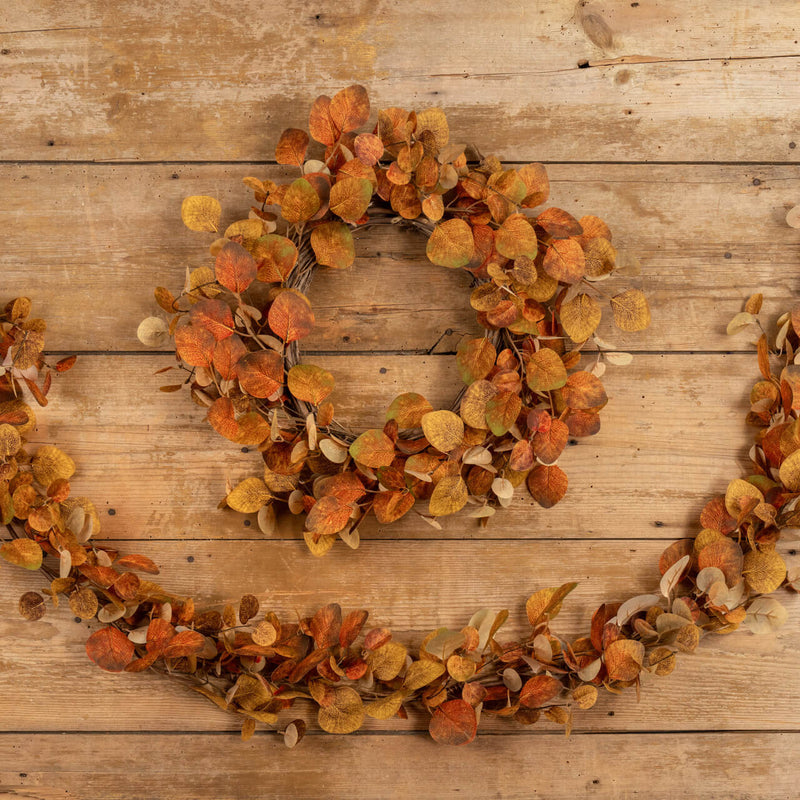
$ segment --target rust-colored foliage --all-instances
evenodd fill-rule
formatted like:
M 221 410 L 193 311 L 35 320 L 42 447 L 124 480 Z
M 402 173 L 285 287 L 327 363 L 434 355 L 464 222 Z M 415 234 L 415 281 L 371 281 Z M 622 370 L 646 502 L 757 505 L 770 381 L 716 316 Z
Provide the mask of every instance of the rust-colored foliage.
M 242 736 L 249 739 L 259 722 L 272 726 L 298 703 L 311 703 L 323 731 L 344 734 L 360 729 L 365 719 L 406 718 L 408 706 L 420 706 L 430 714 L 429 733 L 438 742 L 457 746 L 472 741 L 483 716 L 501 716 L 529 726 L 544 717 L 570 730 L 574 711 L 592 707 L 603 687 L 613 693 L 640 685 L 641 674 L 668 675 L 675 667 L 677 653 L 693 652 L 703 636 L 745 628 L 755 633 L 771 633 L 786 621 L 787 611 L 772 594 L 779 589 L 800 589 L 800 570 L 790 569 L 775 548 L 783 528 L 800 526 L 800 428 L 795 391 L 794 362 L 800 346 L 800 309 L 779 319 L 777 343 L 757 346 L 761 377 L 752 390 L 748 419 L 758 430 L 749 477 L 731 481 L 724 495 L 711 499 L 700 515 L 697 535 L 671 544 L 660 557 L 658 592 L 599 605 L 584 636 L 569 640 L 550 629 L 575 583 L 537 590 L 526 600 L 527 629 L 515 638 L 498 637 L 510 614 L 482 609 L 452 629 L 441 628 L 425 636 L 414 655 L 384 627 L 367 627 L 367 610 L 345 612 L 332 602 L 311 616 L 283 621 L 255 595 L 244 594 L 236 607 L 198 612 L 192 598 L 179 596 L 142 576 L 158 574 L 158 566 L 145 555 L 120 553 L 93 540 L 101 527 L 92 501 L 70 496 L 69 481 L 76 467 L 70 456 L 50 444 L 28 453 L 24 439 L 33 426 L 33 411 L 19 396 L 12 371 L 0 407 L 0 513 L 9 537 L 0 547 L 0 557 L 13 566 L 42 571 L 51 580 L 46 592 L 57 609 L 65 596 L 70 613 L 102 624 L 85 643 L 88 657 L 105 671 L 135 673 L 150 669 L 192 682 L 196 690 L 220 708 L 242 716 Z M 409 495 L 404 489 L 407 474 L 419 478 L 443 470 L 430 498 L 433 513 L 446 513 L 466 501 L 470 478 L 443 468 L 441 454 L 427 448 L 406 458 L 404 471 L 395 466 L 393 428 L 362 433 L 342 454 L 377 472 L 383 490 L 374 495 L 375 509 L 388 522 L 405 512 Z M 319 499 L 307 504 L 310 546 L 318 546 L 347 525 L 354 508 L 369 494 L 361 468 L 330 472 L 320 482 Z M 432 411 L 418 395 L 404 395 L 392 404 L 390 419 L 421 426 L 432 446 L 450 450 L 463 434 L 463 420 L 451 411 Z M 523 421 L 534 437 L 517 441 L 515 461 L 526 465 L 537 451 L 545 462 L 563 448 L 564 433 L 548 410 L 532 409 Z M 231 492 L 227 501 L 236 509 L 264 512 L 273 491 L 262 478 L 248 478 Z M 542 463 L 531 469 L 528 480 L 546 504 L 563 492 L 554 466 Z M 268 470 L 285 479 L 292 476 L 294 443 L 277 439 L 268 453 Z M 29 590 L 19 599 L 20 616 L 32 622 L 47 614 L 44 596 Z M 10 303 L 3 318 L 6 353 L 23 337 Z M 305 735 L 305 721 L 293 718 L 283 730 L 284 743 L 293 748 Z M 460 457 L 471 468 L 488 462 L 484 446 L 473 445 Z M 492 472 L 491 489 L 503 506 L 514 486 Z M 595 381 L 580 377 L 573 388 L 582 396 L 597 397 Z M 469 370 L 483 371 L 482 355 L 474 351 Z M 306 393 L 316 374 L 312 370 L 298 379 Z M 569 223 L 554 215 L 551 225 Z M 44 341 L 35 345 L 38 362 Z
M 568 438 L 597 434 L 606 397 L 600 378 L 607 363 L 625 364 L 631 356 L 613 352 L 595 336 L 607 299 L 613 321 L 624 331 L 641 331 L 650 322 L 647 301 L 640 289 L 628 289 L 612 296 L 595 286 L 615 271 L 616 257 L 609 227 L 595 215 L 578 219 L 557 207 L 546 207 L 550 182 L 541 163 L 507 169 L 493 155 L 469 161 L 465 146 L 451 143 L 446 115 L 436 107 L 413 113 L 397 107 L 377 110 L 377 121 L 367 129 L 372 111 L 366 89 L 356 84 L 312 103 L 308 131 L 287 127 L 276 146 L 277 162 L 300 170 L 282 184 L 249 176 L 243 180 L 256 199 L 248 218 L 233 223 L 209 246 L 214 263 L 192 271 L 179 297 L 159 286 L 155 300 L 173 319 L 153 317 L 143 321 L 139 336 L 146 345 L 157 346 L 172 333 L 180 366 L 190 371 L 192 399 L 206 407 L 213 429 L 238 444 L 258 446 L 266 465 L 260 498 L 265 533 L 273 530 L 276 506 L 306 516 L 306 542 L 314 555 L 326 554 L 337 537 L 357 548 L 359 526 L 371 513 L 384 525 L 413 513 L 440 529 L 439 518 L 465 509 L 484 526 L 497 507 L 511 504 L 516 487 L 525 486 L 543 509 L 556 504 L 567 491 L 567 476 L 557 464 Z M 335 387 L 333 374 L 300 360 L 299 345 L 314 327 L 314 311 L 303 292 L 317 268 L 345 269 L 355 262 L 354 230 L 399 220 L 426 235 L 428 260 L 446 268 L 467 270 L 474 280 L 470 300 L 485 335 L 459 343 L 456 363 L 467 389 L 459 409 L 435 411 L 423 396 L 402 394 L 388 408 L 385 429 L 351 434 L 326 400 Z M 185 199 L 181 214 L 189 229 L 218 233 L 221 209 L 215 198 L 196 196 Z M 338 497 L 332 475 L 347 475 L 360 486 L 355 496 Z M 598 349 L 590 366 L 580 370 L 581 350 L 588 341 Z M 227 505 L 243 511 L 234 486 Z M 416 463 L 422 454 L 428 459 L 422 471 Z

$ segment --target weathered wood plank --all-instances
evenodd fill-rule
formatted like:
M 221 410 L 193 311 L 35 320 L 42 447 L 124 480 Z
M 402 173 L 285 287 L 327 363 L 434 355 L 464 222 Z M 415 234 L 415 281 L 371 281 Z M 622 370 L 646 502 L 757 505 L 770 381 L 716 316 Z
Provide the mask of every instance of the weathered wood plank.
M 3 797 L 34 797 L 40 800 L 59 800 L 66 794 L 76 800 L 152 799 L 195 800 L 199 797 L 230 798 L 291 798 L 314 800 L 351 796 L 355 790 L 362 799 L 487 797 L 524 800 L 529 798 L 584 797 L 612 800 L 642 796 L 657 800 L 701 795 L 710 800 L 751 797 L 780 800 L 793 796 L 797 788 L 791 764 L 800 746 L 800 734 L 793 733 L 719 734 L 606 735 L 482 737 L 466 748 L 438 748 L 421 736 L 307 737 L 296 751 L 287 751 L 277 737 L 257 736 L 245 744 L 233 736 L 183 735 L 37 735 L 13 734 L 0 736 L 0 790 L 7 792 Z
M 574 0 L 531 4 L 522 0 L 504 4 L 502 13 L 487 13 L 484 6 L 452 0 L 435 4 L 377 2 L 348 5 L 322 0 L 311 7 L 299 0 L 278 5 L 266 17 L 257 1 L 239 4 L 236 16 L 214 1 L 162 3 L 151 0 L 121 6 L 93 0 L 67 4 L 30 0 L 5 8 L 0 36 L 4 113 L 0 123 L 0 157 L 5 159 L 268 160 L 282 128 L 303 124 L 312 98 L 358 80 L 369 86 L 375 105 L 442 106 L 450 113 L 453 136 L 510 159 L 566 160 L 793 161 L 798 89 L 796 80 L 798 7 L 790 0 L 773 3 L 734 2 L 712 7 L 688 1 L 575 5 Z M 579 63 L 602 65 L 580 70 Z
M 437 532 L 412 513 L 393 525 L 379 526 L 373 518 L 362 525 L 361 538 L 583 538 L 675 538 L 695 529 L 700 510 L 712 495 L 723 492 L 729 481 L 742 475 L 753 432 L 744 425 L 749 387 L 757 375 L 754 355 L 637 355 L 630 367 L 609 369 L 604 378 L 610 398 L 599 434 L 569 446 L 560 461 L 571 482 L 565 500 L 550 510 L 540 509 L 521 486 L 511 508 L 501 509 L 484 529 L 474 520 L 461 517 L 443 519 L 444 533 Z M 155 370 L 171 363 L 168 356 L 82 356 L 72 371 L 58 378 L 49 408 L 41 410 L 33 443 L 57 442 L 74 456 L 79 469 L 72 483 L 74 492 L 92 497 L 103 512 L 113 508 L 113 519 L 103 513 L 105 535 L 114 538 L 261 538 L 253 519 L 216 509 L 228 480 L 237 481 L 260 470 L 261 458 L 219 437 L 203 422 L 204 410 L 190 401 L 187 393 L 160 393 L 156 387 L 177 382 L 168 375 L 153 376 Z M 459 384 L 453 356 L 325 356 L 312 360 L 333 370 L 338 382 L 333 399 L 341 421 L 356 429 L 382 425 L 384 409 L 400 391 L 419 391 L 437 406 L 448 407 Z M 297 520 L 287 517 L 280 536 L 299 537 Z
M 206 247 L 210 237 L 184 230 L 178 214 L 182 197 L 195 193 L 213 194 L 223 200 L 226 224 L 247 213 L 249 197 L 239 178 L 248 173 L 278 175 L 277 169 L 254 166 L 49 166 L 30 165 L 0 166 L 4 196 L 0 206 L 0 225 L 6 233 L 0 260 L 3 295 L 30 294 L 50 325 L 49 347 L 60 350 L 141 350 L 134 333 L 141 318 L 158 311 L 151 294 L 155 285 L 182 286 L 185 267 L 209 264 Z M 750 292 L 763 290 L 768 308 L 778 310 L 792 303 L 797 291 L 798 233 L 784 223 L 785 210 L 800 199 L 800 176 L 794 167 L 553 165 L 552 202 L 576 214 L 601 213 L 614 229 L 615 243 L 641 262 L 641 278 L 618 277 L 600 287 L 605 291 L 640 283 L 648 293 L 653 307 L 653 326 L 642 334 L 622 336 L 610 323 L 601 332 L 618 346 L 636 350 L 726 350 L 746 347 L 746 337 L 727 338 L 724 327 Z M 352 270 L 326 274 L 321 270 L 310 291 L 317 313 L 318 329 L 305 343 L 309 350 L 428 350 L 446 330 L 469 331 L 474 323 L 463 275 L 431 265 L 424 256 L 424 238 L 414 233 L 381 229 L 363 232 L 358 247 L 360 257 Z M 454 350 L 458 334 L 445 337 L 438 349 Z
M 592 611 L 603 601 L 621 600 L 658 587 L 657 559 L 664 546 L 659 542 L 378 542 L 366 544 L 357 555 L 339 547 L 317 562 L 296 542 L 150 542 L 135 547 L 162 565 L 161 585 L 180 594 L 193 594 L 200 607 L 235 601 L 246 591 L 259 595 L 265 610 L 272 609 L 283 618 L 311 613 L 324 603 L 338 601 L 344 609 L 365 608 L 371 612 L 370 624 L 390 626 L 398 640 L 415 645 L 426 632 L 445 626 L 460 629 L 478 608 L 509 609 L 512 614 L 502 639 L 525 631 L 524 601 L 537 588 L 580 580 L 553 627 L 565 637 L 587 632 Z M 83 643 L 96 624 L 75 623 L 66 605 L 33 624 L 20 618 L 15 608 L 20 593 L 41 587 L 41 578 L 19 570 L 6 570 L 0 593 L 0 637 L 4 643 L 0 676 L 0 730 L 225 730 L 241 724 L 175 681 L 152 674 L 115 676 L 100 671 L 86 659 Z M 604 693 L 594 709 L 576 715 L 575 727 L 581 731 L 800 729 L 800 667 L 795 656 L 800 643 L 800 596 L 787 593 L 781 598 L 790 610 L 789 623 L 774 636 L 757 637 L 745 632 L 705 640 L 693 656 L 681 656 L 677 670 L 667 679 L 644 675 L 641 703 L 633 691 L 617 696 Z M 412 729 L 427 726 L 424 714 L 413 712 L 408 721 L 369 722 L 368 729 Z M 484 718 L 486 730 L 513 734 L 518 725 Z M 300 706 L 288 714 L 309 713 Z

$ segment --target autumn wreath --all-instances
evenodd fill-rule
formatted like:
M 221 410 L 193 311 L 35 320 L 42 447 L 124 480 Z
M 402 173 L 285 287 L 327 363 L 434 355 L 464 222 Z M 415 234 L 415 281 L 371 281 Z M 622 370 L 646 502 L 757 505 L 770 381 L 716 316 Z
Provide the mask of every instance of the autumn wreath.
M 277 502 L 305 516 L 305 541 L 315 556 L 327 552 L 338 536 L 354 548 L 359 544 L 358 526 L 370 513 L 386 525 L 413 511 L 439 529 L 438 518 L 469 508 L 484 524 L 497 505 L 507 506 L 522 482 L 541 507 L 550 508 L 566 494 L 568 478 L 557 462 L 569 438 L 596 434 L 607 396 L 599 376 L 604 366 L 596 352 L 591 370 L 578 370 L 583 345 L 593 337 L 603 315 L 599 299 L 608 299 L 616 325 L 627 333 L 644 329 L 651 321 L 647 301 L 639 288 L 608 295 L 597 285 L 615 272 L 616 256 L 608 226 L 596 216 L 577 218 L 555 207 L 538 210 L 549 197 L 549 180 L 541 163 L 506 169 L 493 155 L 469 163 L 465 146 L 451 143 L 446 115 L 439 107 L 411 113 L 400 108 L 380 109 L 373 130 L 359 133 L 371 116 L 366 89 L 356 85 L 313 102 L 307 132 L 292 128 L 284 131 L 276 148 L 277 163 L 294 167 L 298 174 L 282 184 L 247 176 L 244 181 L 256 197 L 248 218 L 233 222 L 209 246 L 214 265 L 191 270 L 180 295 L 158 287 L 155 300 L 173 319 L 146 318 L 138 335 L 146 345 L 158 345 L 171 333 L 194 400 L 206 408 L 208 421 L 218 433 L 240 445 L 258 446 L 265 471 L 234 486 L 224 501 L 235 511 L 257 514 L 262 531 L 273 532 Z M 485 335 L 461 340 L 455 357 L 465 386 L 452 408 L 435 410 L 420 393 L 401 393 L 388 407 L 385 427 L 353 434 L 336 415 L 330 399 L 335 377 L 327 370 L 302 360 L 298 344 L 314 328 L 314 313 L 305 292 L 316 268 L 346 269 L 355 262 L 354 230 L 391 222 L 410 225 L 427 236 L 427 256 L 434 264 L 471 273 L 473 288 L 469 299 Z M 182 203 L 182 219 L 191 230 L 219 232 L 221 205 L 214 197 L 191 196 Z M 627 354 L 609 353 L 609 361 L 625 361 Z M 308 154 L 312 137 L 319 152 Z
M 220 708 L 240 716 L 244 739 L 252 735 L 258 723 L 277 725 L 281 714 L 301 703 L 312 704 L 320 728 L 334 734 L 358 730 L 366 719 L 405 718 L 411 709 L 423 708 L 434 740 L 461 745 L 474 739 L 481 716 L 498 716 L 528 726 L 543 717 L 571 729 L 574 710 L 592 707 L 601 688 L 613 693 L 640 685 L 648 675 L 668 675 L 675 667 L 677 653 L 694 651 L 702 637 L 746 628 L 755 633 L 771 633 L 786 621 L 787 610 L 772 594 L 782 588 L 800 590 L 800 569 L 790 571 L 775 547 L 785 527 L 800 527 L 800 367 L 794 364 L 800 347 L 800 308 L 780 318 L 776 343 L 770 349 L 765 334 L 758 341 L 758 363 L 762 376 L 751 390 L 748 422 L 757 428 L 748 477 L 734 480 L 702 509 L 698 534 L 671 544 L 660 557 L 658 592 L 598 605 L 585 635 L 572 639 L 560 638 L 550 626 L 575 583 L 538 590 L 525 603 L 529 629 L 519 640 L 500 635 L 509 612 L 481 609 L 452 629 L 433 630 L 418 646 L 415 656 L 384 627 L 367 628 L 367 610 L 346 613 L 334 602 L 297 621 L 282 620 L 251 593 L 221 610 L 197 610 L 192 598 L 176 595 L 150 579 L 160 568 L 144 554 L 124 554 L 95 540 L 100 519 L 90 499 L 71 496 L 70 483 L 76 465 L 65 452 L 49 444 L 29 453 L 24 440 L 35 424 L 34 412 L 21 398 L 25 386 L 42 402 L 52 376 L 42 355 L 44 322 L 29 318 L 30 302 L 23 298 L 10 303 L 0 317 L 0 513 L 9 538 L 0 547 L 0 556 L 15 566 L 43 571 L 49 580 L 46 591 L 56 609 L 65 597 L 72 615 L 105 624 L 86 641 L 87 655 L 102 669 L 113 672 L 153 670 L 185 681 Z M 42 593 L 28 590 L 19 600 L 19 611 L 28 621 L 42 618 L 48 606 Z M 286 744 L 293 747 L 303 736 L 307 723 L 298 718 L 280 726 Z M 757 321 L 760 296 L 732 323 L 734 331 Z M 56 364 L 56 371 L 70 367 L 73 358 Z

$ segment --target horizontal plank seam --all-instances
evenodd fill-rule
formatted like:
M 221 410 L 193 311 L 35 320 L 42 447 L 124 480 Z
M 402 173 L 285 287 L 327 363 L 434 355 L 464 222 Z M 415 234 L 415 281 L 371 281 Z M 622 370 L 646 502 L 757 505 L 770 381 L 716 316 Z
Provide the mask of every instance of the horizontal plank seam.
M 74 730 L 47 729 L 49 730 L 22 730 L 0 731 L 0 736 L 82 736 L 204 736 L 237 737 L 241 735 L 239 730 L 197 730 L 193 731 L 179 730 Z M 800 736 L 800 731 L 793 729 L 710 729 L 698 728 L 696 729 L 662 730 L 613 730 L 605 731 L 573 730 L 569 736 L 666 736 L 689 735 L 791 735 Z M 481 731 L 478 736 L 496 738 L 542 736 L 565 738 L 563 731 L 517 730 L 506 733 L 489 731 Z M 428 736 L 425 730 L 387 730 L 360 731 L 349 735 L 355 738 L 386 736 Z M 329 736 L 323 731 L 307 731 L 307 736 Z M 260 733 L 278 733 L 277 729 Z
M 0 31 L 0 35 L 8 35 L 34 33 L 45 32 L 55 32 L 81 30 L 98 30 L 97 26 L 70 26 L 68 27 L 37 29 L 29 29 L 5 31 Z
M 456 356 L 456 351 L 440 351 L 432 353 L 427 349 L 391 350 L 310 350 L 302 350 L 302 356 L 324 357 L 335 356 L 357 357 L 368 356 Z M 105 350 L 71 350 L 47 350 L 47 356 L 61 356 L 74 355 L 86 357 L 121 356 L 146 357 L 160 357 L 173 355 L 173 351 Z M 648 356 L 652 355 L 661 356 L 709 356 L 732 355 L 754 355 L 754 349 L 742 350 L 643 350 L 627 348 L 618 348 L 634 355 Z M 586 355 L 599 352 L 594 350 L 583 350 Z
M 281 166 L 274 160 L 255 160 L 251 159 L 233 160 L 160 160 L 98 159 L 0 159 L 0 166 L 88 166 L 92 165 L 131 166 L 224 166 L 228 165 Z M 724 161 L 706 160 L 702 161 L 616 160 L 598 160 L 594 161 L 580 160 L 545 160 L 537 162 L 549 166 L 582 166 L 608 165 L 613 166 L 793 166 L 799 166 L 798 161 L 771 161 L 767 160 L 753 161 Z M 516 160 L 504 162 L 509 167 L 529 162 Z
M 674 541 L 677 536 L 631 537 L 602 537 L 581 535 L 572 537 L 473 537 L 454 536 L 436 537 L 423 537 L 393 536 L 392 538 L 368 537 L 361 542 L 385 544 L 412 542 L 418 544 L 422 542 L 457 542 L 461 543 L 484 542 L 496 543 L 513 542 L 537 543 L 542 542 L 569 542 L 592 543 L 624 542 L 628 543 L 641 542 Z M 177 538 L 112 538 L 102 537 L 95 540 L 104 543 L 177 543 L 196 542 L 235 543 L 250 542 L 264 544 L 299 542 L 299 536 L 274 536 L 268 539 L 257 537 L 183 537 Z M 693 538 L 687 534 L 676 538 Z
M 654 56 L 628 55 L 594 61 L 579 62 L 578 69 L 641 65 L 646 64 L 663 64 L 704 63 L 717 62 L 726 63 L 736 61 L 795 59 L 800 58 L 800 54 L 777 54 L 775 55 L 739 56 L 694 58 L 666 58 Z M 501 77 L 503 74 L 494 75 L 488 74 L 484 76 L 477 74 L 471 77 Z M 510 76 L 529 73 L 519 73 L 503 73 Z M 568 72 L 572 70 L 555 70 L 555 72 Z M 466 73 L 463 77 L 469 77 Z

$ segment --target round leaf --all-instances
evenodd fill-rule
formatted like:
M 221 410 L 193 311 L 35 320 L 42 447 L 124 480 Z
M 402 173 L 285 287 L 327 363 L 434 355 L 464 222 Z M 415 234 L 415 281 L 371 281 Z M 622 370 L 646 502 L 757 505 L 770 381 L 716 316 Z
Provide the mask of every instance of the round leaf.
M 329 222 L 318 226 L 312 230 L 310 240 L 313 251 L 318 264 L 339 269 L 351 266 L 355 259 L 355 252 L 353 238 L 350 230 L 345 224 L 338 222 Z
M 567 371 L 561 358 L 554 350 L 547 348 L 542 348 L 531 356 L 527 366 L 526 376 L 527 384 L 531 390 L 541 392 L 549 391 L 563 387 L 567 380 Z
M 329 705 L 320 708 L 318 714 L 318 721 L 321 728 L 328 733 L 337 734 L 349 734 L 359 729 L 363 723 L 364 715 L 364 708 L 360 695 L 353 689 L 349 687 L 341 687 L 333 690 L 333 698 Z
M 323 368 L 309 364 L 301 364 L 293 367 L 289 370 L 287 377 L 287 386 L 290 393 L 296 398 L 302 401 L 318 405 L 332 392 L 335 384 L 334 376 Z
M 181 219 L 190 230 L 217 232 L 222 210 L 219 201 L 212 197 L 206 196 L 191 196 L 184 199 L 181 206 Z
M 260 237 L 255 243 L 253 255 L 258 263 L 257 274 L 258 280 L 268 283 L 280 283 L 286 279 L 297 262 L 298 256 L 298 251 L 296 246 L 291 240 L 284 236 L 276 234 L 270 234 Z
M 462 419 L 450 410 L 440 410 L 427 413 L 422 417 L 421 422 L 423 433 L 432 446 L 444 453 L 448 453 L 462 442 L 464 435 L 464 423 Z
M 6 561 L 16 566 L 19 566 L 29 570 L 36 570 L 40 568 L 42 563 L 43 552 L 39 544 L 30 539 L 22 538 L 6 542 L 0 545 L 0 556 Z
M 471 227 L 464 220 L 453 218 L 436 225 L 427 243 L 426 252 L 430 261 L 435 264 L 452 268 L 459 268 L 468 264 L 472 260 L 474 249 L 474 240 Z
M 310 182 L 304 178 L 299 178 L 292 183 L 285 192 L 281 205 L 281 213 L 286 221 L 293 224 L 306 221 L 312 218 L 320 208 L 320 198 Z
M 762 551 L 753 550 L 744 555 L 742 571 L 748 587 L 751 591 L 762 594 L 770 594 L 781 586 L 786 576 L 787 571 L 786 564 L 782 557 L 775 551 Z
M 370 468 L 377 468 L 391 465 L 395 455 L 394 443 L 382 430 L 370 429 L 361 434 L 351 445 L 349 451 L 351 456 L 358 462 Z
M 257 276 L 257 269 L 254 259 L 246 249 L 236 242 L 227 242 L 218 253 L 215 263 L 215 275 L 218 282 L 233 293 L 240 293 L 246 290 Z
M 415 393 L 404 393 L 395 398 L 387 411 L 386 420 L 396 420 L 398 425 L 401 429 L 415 428 L 420 426 L 422 418 L 428 413 L 433 411 L 433 407 L 422 395 Z
M 462 745 L 470 743 L 474 739 L 477 732 L 477 719 L 474 708 L 468 703 L 460 698 L 444 702 L 435 709 L 429 724 L 429 731 L 433 739 L 438 743 L 452 745 Z
M 527 486 L 531 495 L 539 505 L 545 508 L 550 508 L 559 502 L 565 495 L 568 487 L 568 477 L 557 465 L 538 465 L 527 475 Z
M 594 332 L 599 324 L 602 314 L 600 307 L 596 300 L 587 294 L 581 293 L 562 305 L 560 315 L 561 321 L 565 331 L 575 343 L 585 342 Z
M 501 255 L 513 260 L 522 257 L 535 258 L 538 251 L 538 244 L 535 230 L 526 217 L 521 214 L 512 214 L 502 224 L 495 234 L 495 247 Z
M 354 222 L 364 215 L 371 200 L 373 190 L 371 182 L 367 179 L 352 177 L 345 177 L 337 181 L 330 190 L 330 210 L 347 222 Z
M 644 662 L 645 646 L 639 641 L 628 639 L 617 639 L 609 644 L 604 651 L 604 660 L 610 680 L 632 681 L 638 676 Z
M 285 289 L 279 293 L 270 307 L 268 314 L 268 322 L 271 329 L 276 335 L 288 343 L 307 336 L 313 328 L 315 319 L 311 306 L 307 298 L 299 291 L 292 289 Z
M 583 276 L 585 272 L 585 257 L 584 252 L 579 243 L 574 239 L 558 239 L 550 241 L 542 263 L 544 271 L 553 278 L 560 282 L 567 284 L 577 283 Z
M 240 386 L 245 393 L 257 398 L 267 398 L 274 394 L 281 386 L 283 382 L 283 361 L 278 353 L 271 351 L 257 351 L 248 354 L 239 360 L 237 370 Z
M 133 644 L 124 633 L 113 627 L 106 627 L 90 635 L 86 643 L 86 652 L 90 659 L 102 669 L 109 672 L 122 672 L 128 664 L 135 659 L 135 649 Z
M 251 477 L 244 480 L 236 486 L 226 498 L 227 505 L 234 510 L 243 513 L 253 513 L 269 502 L 272 497 L 263 480 L 255 477 Z
M 628 332 L 637 332 L 643 330 L 649 326 L 651 319 L 650 309 L 646 298 L 643 292 L 637 289 L 630 289 L 611 298 L 611 307 L 616 325 L 622 330 Z
M 469 493 L 465 482 L 460 475 L 443 477 L 435 487 L 431 495 L 429 503 L 429 511 L 432 516 L 444 516 L 456 513 L 466 505 Z

